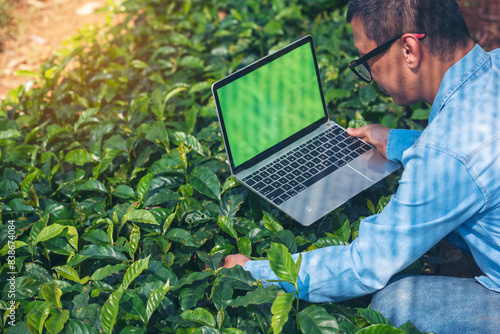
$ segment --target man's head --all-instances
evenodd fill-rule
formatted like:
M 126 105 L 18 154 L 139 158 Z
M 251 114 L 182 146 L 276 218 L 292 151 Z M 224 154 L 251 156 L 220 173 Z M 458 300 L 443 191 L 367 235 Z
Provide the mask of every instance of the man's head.
M 430 53 L 442 60 L 447 60 L 451 58 L 456 50 L 465 47 L 469 42 L 471 38 L 468 30 L 456 0 L 350 0 L 346 16 L 347 21 L 351 22 L 354 17 L 358 17 L 363 24 L 368 38 L 374 40 L 378 45 L 400 34 L 407 33 L 425 32 L 427 36 L 425 43 Z
M 423 101 L 432 103 L 436 94 L 445 71 L 468 52 L 472 48 L 473 43 L 457 4 L 456 0 L 351 0 L 348 7 L 347 16 L 347 21 L 351 23 L 354 37 L 354 43 L 361 56 L 367 55 L 362 60 L 370 59 L 364 63 L 371 73 L 371 77 L 375 80 L 381 89 L 393 97 L 395 103 L 399 105 L 408 105 Z M 379 47 L 377 51 L 384 47 L 380 45 L 389 45 L 385 50 L 372 57 L 370 52 Z

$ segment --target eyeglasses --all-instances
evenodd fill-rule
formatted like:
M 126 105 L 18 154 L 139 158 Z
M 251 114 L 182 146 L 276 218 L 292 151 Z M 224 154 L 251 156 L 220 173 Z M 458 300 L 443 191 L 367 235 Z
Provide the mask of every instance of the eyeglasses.
M 385 42 L 380 45 L 362 57 L 358 59 L 354 60 L 349 64 L 349 68 L 360 78 L 364 81 L 368 83 L 372 81 L 372 77 L 369 65 L 368 65 L 367 61 L 372 58 L 388 50 L 392 45 L 396 41 L 401 38 L 404 34 L 396 36 Z M 420 40 L 424 39 L 426 37 L 426 33 L 413 34 Z

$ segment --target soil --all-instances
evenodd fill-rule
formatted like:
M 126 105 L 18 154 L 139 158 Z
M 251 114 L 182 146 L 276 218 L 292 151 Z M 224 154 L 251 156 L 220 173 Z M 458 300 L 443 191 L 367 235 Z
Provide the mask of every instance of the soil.
M 9 35 L 13 37 L 2 44 L 2 49 L 0 53 L 0 99 L 4 99 L 8 91 L 33 78 L 16 76 L 15 73 L 20 70 L 25 70 L 37 72 L 41 64 L 52 57 L 56 51 L 64 47 L 63 42 L 77 34 L 78 30 L 90 26 L 94 27 L 104 24 L 106 19 L 106 14 L 97 12 L 98 8 L 108 5 L 105 0 L 15 0 L 10 2 L 14 12 L 13 16 L 16 22 L 10 29 Z

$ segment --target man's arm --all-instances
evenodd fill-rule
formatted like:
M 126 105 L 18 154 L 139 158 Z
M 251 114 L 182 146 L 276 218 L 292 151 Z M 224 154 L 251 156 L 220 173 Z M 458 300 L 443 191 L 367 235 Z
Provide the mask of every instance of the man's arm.
M 338 246 L 326 247 L 302 254 L 302 262 L 299 272 L 299 297 L 314 302 L 335 302 L 371 293 L 383 287 L 391 277 L 415 261 L 440 240 L 476 213 L 484 206 L 485 200 L 481 191 L 461 160 L 438 149 L 431 149 L 427 147 L 414 147 L 405 153 L 403 162 L 406 166 L 398 190 L 381 214 L 368 217 L 360 223 L 359 237 L 347 246 Z M 264 285 L 270 284 L 265 280 L 278 279 L 271 270 L 268 261 L 246 261 L 243 269 L 250 271 L 254 278 L 263 280 Z M 294 287 L 286 283 L 279 283 L 280 287 L 289 292 L 295 292 Z M 294 260 L 299 256 L 295 253 Z
M 359 138 L 375 146 L 380 153 L 387 159 L 401 163 L 403 160 L 402 156 L 404 152 L 413 145 L 420 136 L 421 132 L 416 130 L 392 129 L 386 127 L 378 124 L 370 124 L 360 128 L 348 128 L 347 131 L 349 135 Z
M 225 258 L 223 267 L 226 268 L 231 268 L 237 265 L 244 267 L 246 263 L 247 262 L 251 260 L 250 258 L 244 255 L 240 254 L 232 254 L 234 255 L 229 255 Z

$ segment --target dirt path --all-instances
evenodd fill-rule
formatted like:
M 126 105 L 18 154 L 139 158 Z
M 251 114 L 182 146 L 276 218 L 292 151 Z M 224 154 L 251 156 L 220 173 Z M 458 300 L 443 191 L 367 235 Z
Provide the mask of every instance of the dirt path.
M 17 39 L 5 42 L 0 57 L 0 99 L 4 99 L 10 90 L 29 80 L 29 77 L 19 77 L 14 74 L 19 70 L 27 70 L 37 72 L 40 66 L 58 50 L 64 47 L 62 43 L 77 34 L 78 30 L 88 26 L 98 26 L 105 22 L 107 16 L 103 13 L 97 13 L 96 10 L 107 5 L 105 0 L 15 0 L 15 16 L 18 26 L 12 34 Z

